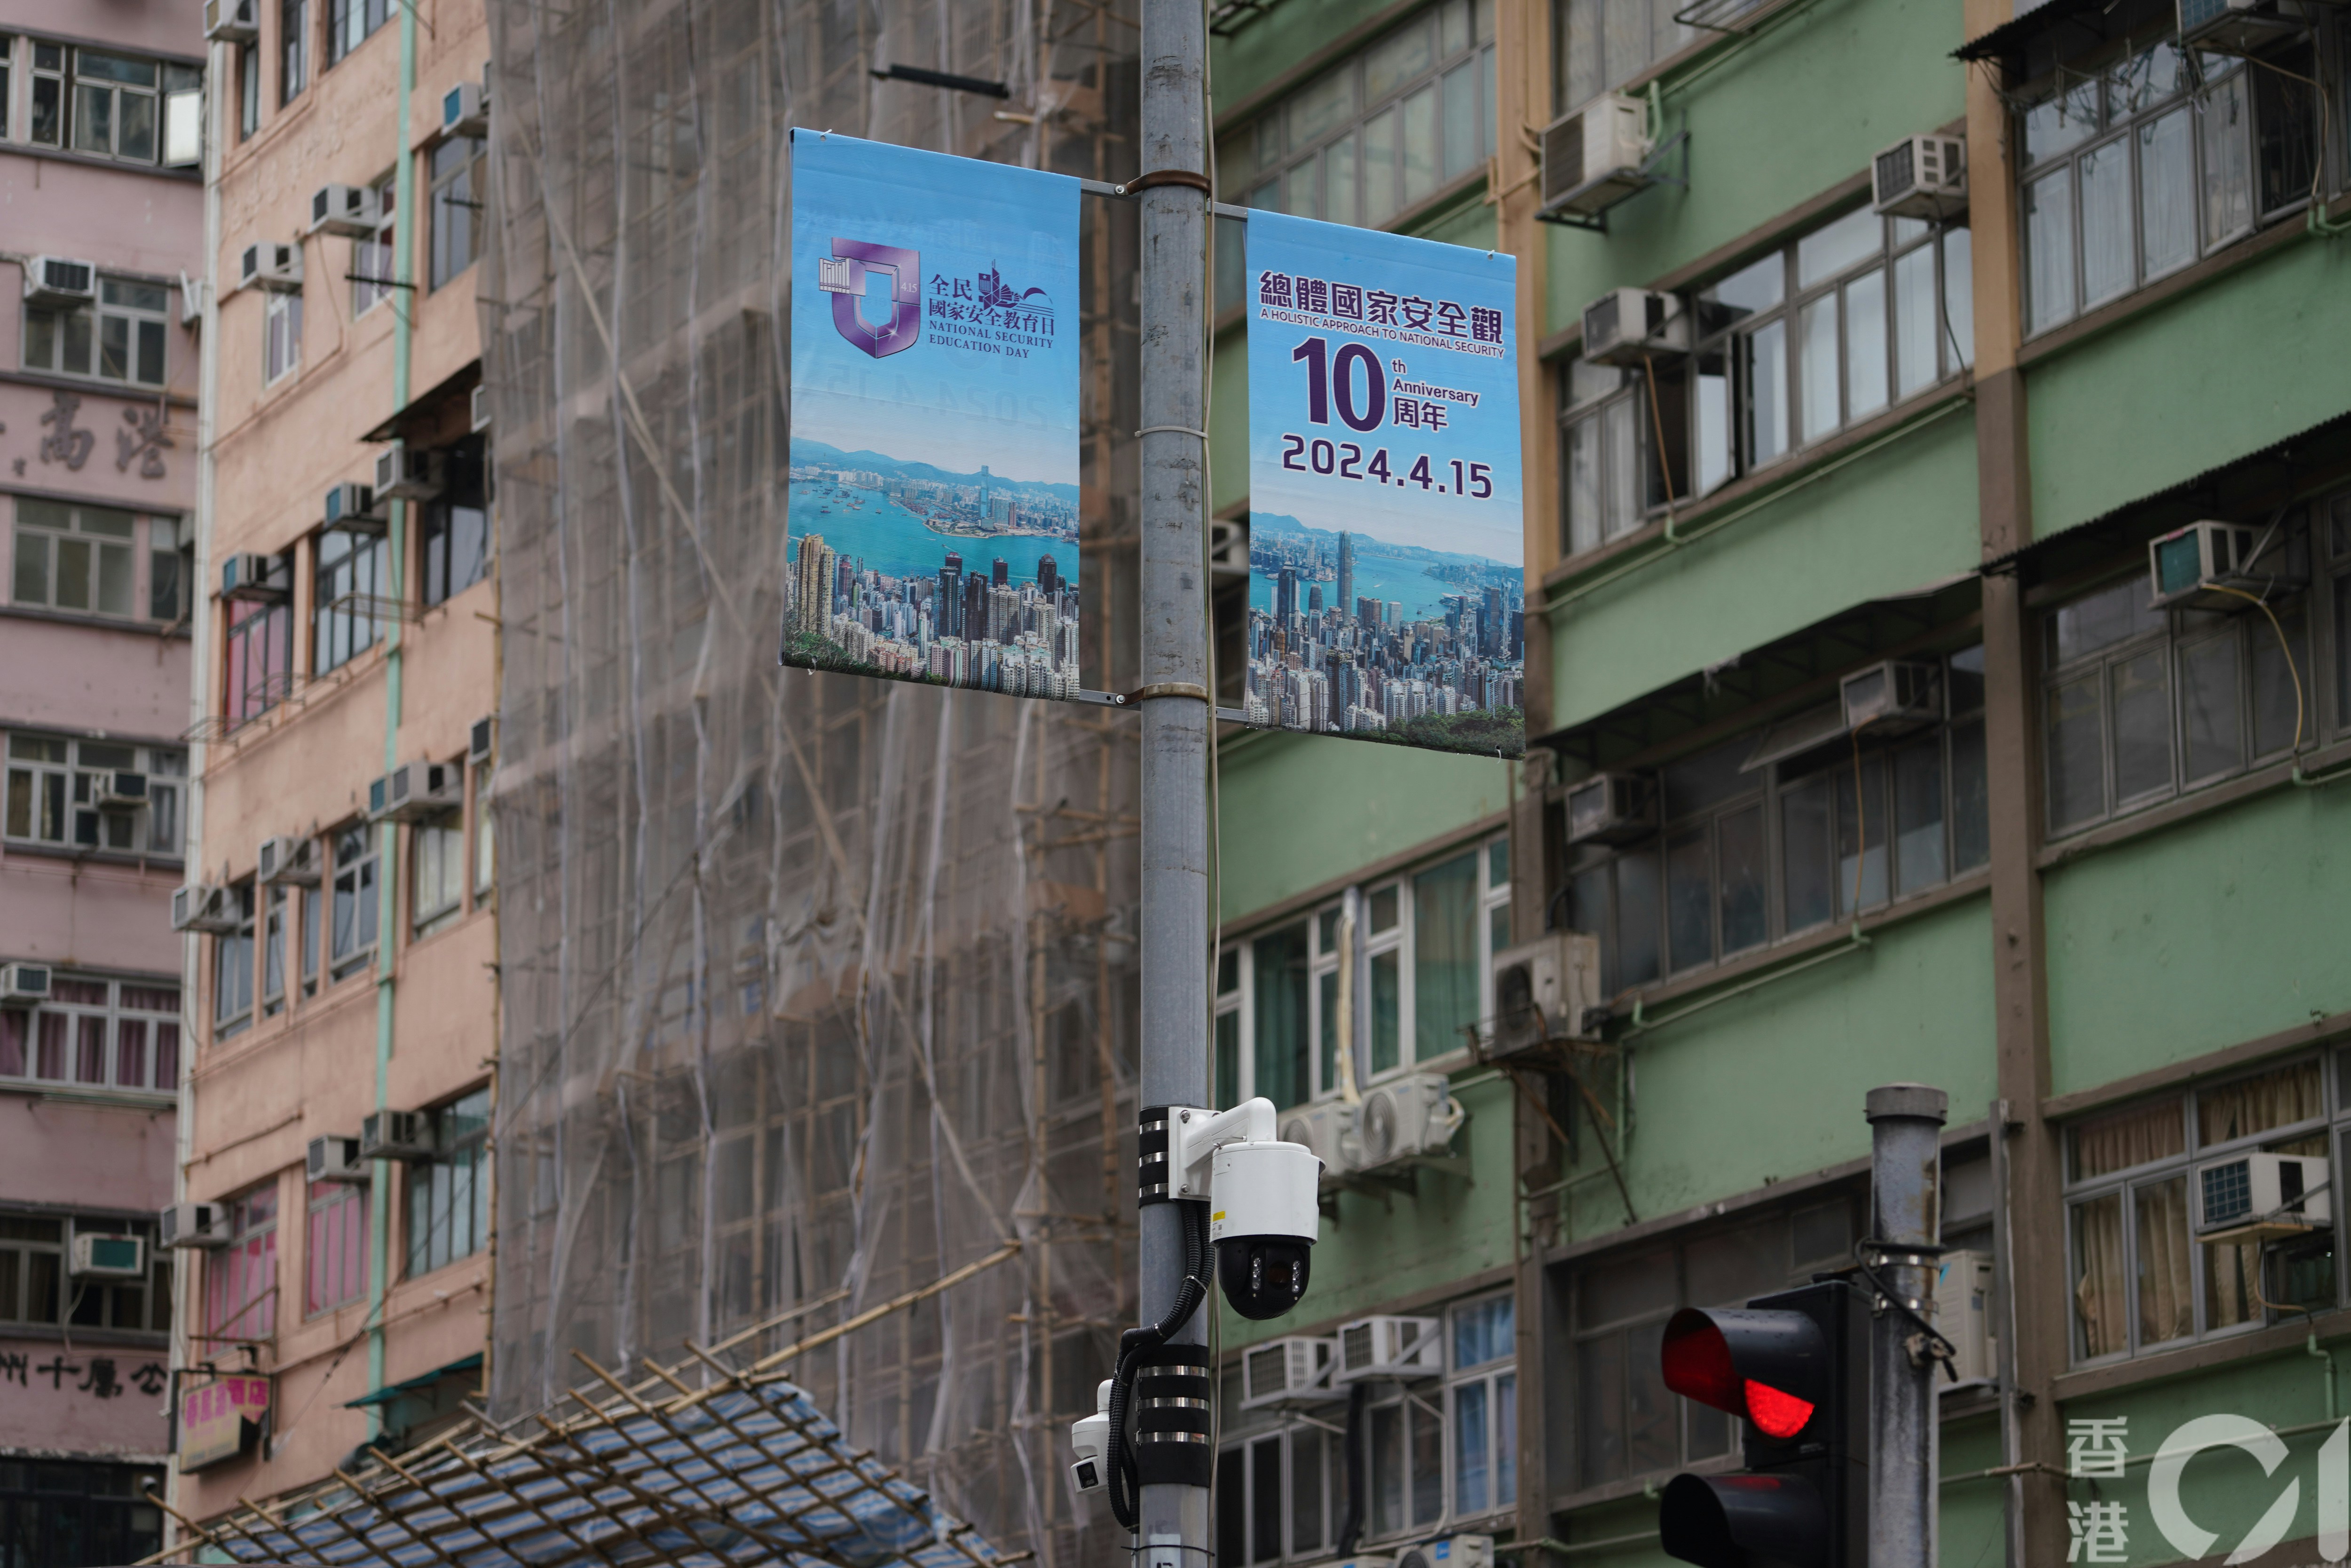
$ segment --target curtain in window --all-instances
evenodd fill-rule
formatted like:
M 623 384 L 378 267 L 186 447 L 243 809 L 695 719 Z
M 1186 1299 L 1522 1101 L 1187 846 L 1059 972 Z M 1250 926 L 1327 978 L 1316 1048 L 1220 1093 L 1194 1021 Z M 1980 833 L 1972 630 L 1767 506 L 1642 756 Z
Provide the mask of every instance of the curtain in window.
M 2074 1207 L 2075 1311 L 2082 1334 L 2082 1353 L 2085 1358 L 2095 1358 L 2128 1349 L 2120 1194 L 2112 1194 Z
M 1434 1057 L 1464 1043 L 1461 1030 L 1478 1020 L 1479 988 L 1477 917 L 1478 881 L 1476 856 L 1473 852 L 1414 878 L 1415 1056 L 1419 1059 Z
M 1307 925 L 1302 922 L 1258 939 L 1253 945 L 1255 993 L 1254 1093 L 1271 1099 L 1278 1106 L 1290 1106 L 1309 1098 L 1308 1061 L 1309 1034 Z
M 2199 1144 L 2209 1145 L 2264 1132 L 2272 1128 L 2316 1118 L 2324 1113 L 2318 1061 L 2312 1059 L 2199 1092 L 2198 1102 Z
M 2087 1179 L 2185 1153 L 2183 1117 L 2179 1099 L 2168 1098 L 2095 1117 L 2076 1125 L 2073 1132 L 2073 1177 L 2077 1180 Z
M 2189 1336 L 2194 1330 L 2190 1254 L 2196 1249 L 2189 1237 L 2185 1176 L 2137 1187 L 2134 1197 L 2136 1228 L 2138 1337 L 2141 1347 Z

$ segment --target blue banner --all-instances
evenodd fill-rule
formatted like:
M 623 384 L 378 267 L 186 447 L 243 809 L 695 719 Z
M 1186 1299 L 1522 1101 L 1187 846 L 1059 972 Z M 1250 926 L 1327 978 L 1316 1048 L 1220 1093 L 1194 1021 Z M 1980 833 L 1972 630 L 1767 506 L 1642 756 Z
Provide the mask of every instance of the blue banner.
M 1251 570 L 1245 706 L 1249 723 L 1489 755 L 1518 756 L 1524 750 L 1522 508 L 1513 256 L 1255 210 L 1247 220 Z
M 1079 688 L 1080 559 L 1080 183 L 1065 176 L 795 129 L 792 132 L 791 410 L 787 601 L 779 657 L 786 664 L 1039 696 L 1069 697 Z

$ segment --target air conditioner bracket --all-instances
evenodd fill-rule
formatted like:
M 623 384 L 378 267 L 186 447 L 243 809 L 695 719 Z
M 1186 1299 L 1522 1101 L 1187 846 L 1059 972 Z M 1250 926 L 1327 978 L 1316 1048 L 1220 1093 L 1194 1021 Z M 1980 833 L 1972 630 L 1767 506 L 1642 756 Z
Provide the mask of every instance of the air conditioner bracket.
M 1607 234 L 1607 212 L 1615 205 L 1654 184 L 1670 184 L 1689 189 L 1688 147 L 1690 136 L 1686 125 L 1661 142 L 1634 172 L 1630 183 L 1625 179 L 1623 170 L 1604 175 L 1567 193 L 1555 206 L 1537 212 L 1537 221 L 1604 234 Z M 1623 193 L 1597 211 L 1587 214 L 1572 211 L 1568 205 L 1583 193 L 1613 183 L 1625 185 Z M 1668 159 L 1677 149 L 1680 153 L 1680 172 L 1677 176 L 1660 172 Z

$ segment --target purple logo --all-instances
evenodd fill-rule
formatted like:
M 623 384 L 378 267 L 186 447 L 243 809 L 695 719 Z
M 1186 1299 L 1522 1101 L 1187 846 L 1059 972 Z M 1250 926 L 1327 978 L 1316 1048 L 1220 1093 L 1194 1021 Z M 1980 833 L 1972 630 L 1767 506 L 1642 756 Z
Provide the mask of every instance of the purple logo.
M 819 258 L 819 289 L 831 295 L 833 322 L 841 337 L 869 355 L 878 359 L 913 347 L 920 339 L 923 309 L 920 290 L 920 257 L 916 251 L 836 237 L 831 240 L 832 256 Z M 867 273 L 876 270 L 890 275 L 890 315 L 880 323 L 868 320 L 862 311 L 867 300 Z

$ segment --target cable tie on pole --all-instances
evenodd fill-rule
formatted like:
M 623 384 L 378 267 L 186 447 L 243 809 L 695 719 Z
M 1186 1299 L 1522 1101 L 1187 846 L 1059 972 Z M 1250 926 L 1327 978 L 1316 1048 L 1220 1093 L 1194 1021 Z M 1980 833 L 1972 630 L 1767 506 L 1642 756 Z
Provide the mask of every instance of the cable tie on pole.
M 1178 697 L 1210 702 L 1210 695 L 1205 687 L 1195 683 L 1170 682 L 1147 685 L 1123 695 L 1123 699 L 1127 705 L 1157 698 Z
M 1211 183 L 1206 173 L 1178 169 L 1166 169 L 1147 172 L 1114 188 L 1116 193 L 1123 196 L 1135 195 L 1154 187 L 1179 185 L 1196 189 L 1213 199 L 1214 192 Z
M 1156 433 L 1172 433 L 1193 435 L 1206 444 L 1210 438 L 1205 431 L 1185 426 L 1169 424 L 1142 427 L 1134 433 L 1134 438 L 1139 439 L 1144 435 Z

